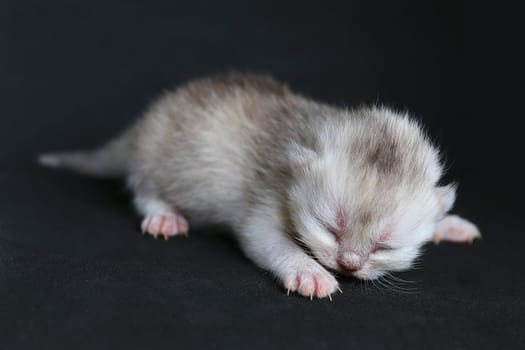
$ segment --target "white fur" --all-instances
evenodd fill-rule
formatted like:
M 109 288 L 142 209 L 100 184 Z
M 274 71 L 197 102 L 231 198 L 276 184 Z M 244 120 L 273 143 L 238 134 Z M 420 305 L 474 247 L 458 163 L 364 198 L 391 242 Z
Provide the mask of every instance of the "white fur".
M 138 211 L 146 217 L 145 227 L 149 230 L 148 219 L 180 211 L 194 224 L 201 222 L 227 224 L 231 226 L 247 256 L 262 268 L 271 271 L 287 289 L 308 296 L 326 297 L 339 286 L 327 268 L 365 279 L 377 278 L 387 272 L 409 268 L 425 242 L 430 240 L 437 223 L 455 202 L 454 187 L 440 188 L 436 185 L 442 173 L 438 152 L 426 138 L 419 125 L 406 116 L 382 107 L 361 108 L 354 110 L 340 109 L 317 103 L 291 92 L 284 86 L 267 77 L 234 74 L 223 77 L 197 80 L 164 95 L 149 108 L 142 119 L 119 138 L 95 152 L 56 154 L 41 157 L 41 164 L 68 168 L 92 175 L 126 174 Z M 308 255 L 297 241 L 310 250 L 318 261 Z M 386 231 L 388 238 L 385 242 L 379 239 Z

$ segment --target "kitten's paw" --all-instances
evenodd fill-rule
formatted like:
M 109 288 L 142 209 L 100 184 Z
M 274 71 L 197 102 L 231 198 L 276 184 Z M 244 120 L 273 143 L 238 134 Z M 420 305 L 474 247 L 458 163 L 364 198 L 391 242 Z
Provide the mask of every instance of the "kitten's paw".
M 477 227 L 472 223 L 458 216 L 454 215 L 449 215 L 439 222 L 437 226 L 436 230 L 433 236 L 433 240 L 436 245 L 441 241 L 463 242 L 467 242 L 471 243 L 475 238 L 481 238 L 481 235 Z
M 318 298 L 328 297 L 331 301 L 331 294 L 337 290 L 341 291 L 335 278 L 330 273 L 320 266 L 316 266 L 312 269 L 300 269 L 285 276 L 284 281 L 284 286 L 288 294 L 291 292 L 296 292 L 311 299 L 315 296 Z
M 182 234 L 187 236 L 188 232 L 188 224 L 185 218 L 181 215 L 177 213 L 165 213 L 167 214 L 148 215 L 143 219 L 141 227 L 143 234 L 147 233 L 154 236 L 155 239 L 159 236 L 163 236 L 166 241 L 170 236 Z

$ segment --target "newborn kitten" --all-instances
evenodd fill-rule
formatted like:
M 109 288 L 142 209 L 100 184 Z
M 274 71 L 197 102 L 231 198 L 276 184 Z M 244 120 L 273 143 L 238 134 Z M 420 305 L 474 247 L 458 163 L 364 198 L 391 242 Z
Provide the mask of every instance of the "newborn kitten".
M 42 165 L 68 169 L 94 176 L 126 176 L 138 211 L 143 215 L 142 231 L 155 236 L 187 235 L 189 223 L 224 223 L 231 227 L 246 255 L 259 266 L 272 272 L 289 292 L 295 291 L 305 296 L 328 297 L 340 287 L 330 270 L 351 275 L 361 279 L 375 279 L 388 272 L 408 269 L 426 242 L 433 240 L 469 241 L 481 236 L 473 224 L 456 216 L 445 216 L 455 201 L 455 186 L 437 186 L 443 170 L 437 152 L 417 123 L 404 114 L 399 114 L 383 107 L 360 108 L 352 110 L 337 108 L 316 102 L 295 93 L 269 77 L 243 74 L 229 74 L 191 82 L 161 96 L 133 126 L 107 145 L 92 151 L 45 154 L 38 159 Z

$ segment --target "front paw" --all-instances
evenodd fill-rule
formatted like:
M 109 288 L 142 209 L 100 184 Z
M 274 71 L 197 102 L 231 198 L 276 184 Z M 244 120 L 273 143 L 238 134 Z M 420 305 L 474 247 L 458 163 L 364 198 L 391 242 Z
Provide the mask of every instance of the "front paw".
M 448 215 L 438 223 L 436 230 L 433 236 L 434 243 L 437 244 L 441 241 L 464 242 L 472 243 L 472 240 L 481 238 L 481 235 L 477 227 L 472 223 L 456 215 Z
M 315 296 L 318 298 L 328 297 L 331 301 L 331 294 L 337 290 L 341 291 L 335 278 L 326 270 L 322 266 L 311 264 L 311 266 L 300 268 L 286 274 L 283 281 L 288 294 L 291 292 L 296 292 L 311 299 Z

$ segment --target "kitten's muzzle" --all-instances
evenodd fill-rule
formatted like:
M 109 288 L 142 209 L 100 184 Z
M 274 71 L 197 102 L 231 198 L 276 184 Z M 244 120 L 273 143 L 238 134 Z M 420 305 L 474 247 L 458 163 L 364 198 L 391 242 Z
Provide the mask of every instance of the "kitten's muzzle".
M 340 254 L 337 260 L 339 267 L 343 270 L 351 272 L 355 272 L 361 269 L 368 259 L 368 255 L 362 254 L 355 252 L 345 252 Z

